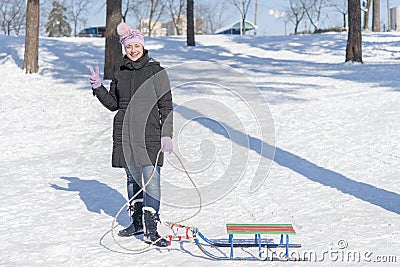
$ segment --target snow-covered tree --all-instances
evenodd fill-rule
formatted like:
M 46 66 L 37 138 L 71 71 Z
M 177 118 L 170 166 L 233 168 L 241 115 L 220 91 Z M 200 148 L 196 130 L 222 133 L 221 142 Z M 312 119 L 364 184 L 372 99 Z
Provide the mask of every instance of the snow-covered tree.
M 46 24 L 46 33 L 47 31 L 49 37 L 55 37 L 70 36 L 71 30 L 71 28 L 66 16 L 67 11 L 65 7 L 60 3 L 57 1 L 53 1 L 53 8 L 50 13 L 48 17 L 48 21 Z

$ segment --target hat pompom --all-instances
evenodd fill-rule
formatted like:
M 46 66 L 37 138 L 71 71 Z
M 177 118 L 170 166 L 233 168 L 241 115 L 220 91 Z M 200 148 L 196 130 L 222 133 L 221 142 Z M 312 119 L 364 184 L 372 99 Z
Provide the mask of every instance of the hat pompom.
M 117 32 L 120 36 L 124 36 L 128 34 L 129 34 L 130 28 L 128 24 L 121 22 L 123 23 L 120 23 L 117 27 Z
M 128 24 L 121 22 L 117 27 L 117 32 L 119 36 L 120 42 L 126 48 L 129 44 L 134 43 L 138 43 L 144 46 L 144 37 L 142 33 L 139 30 L 131 28 Z

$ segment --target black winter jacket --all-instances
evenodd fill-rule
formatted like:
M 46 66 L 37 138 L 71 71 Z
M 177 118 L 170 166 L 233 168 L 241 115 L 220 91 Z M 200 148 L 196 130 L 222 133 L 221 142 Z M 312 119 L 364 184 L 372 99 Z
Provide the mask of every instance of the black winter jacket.
M 134 62 L 125 56 L 119 69 L 115 72 L 114 77 L 110 85 L 110 92 L 103 86 L 93 89 L 93 93 L 105 107 L 112 111 L 118 111 L 114 118 L 113 127 L 113 140 L 112 167 L 127 167 L 130 161 L 134 159 L 137 166 L 155 165 L 156 156 L 161 146 L 161 136 L 168 136 L 172 137 L 172 96 L 169 81 L 166 72 L 160 65 L 160 64 L 148 56 L 146 49 L 142 58 Z M 158 163 L 161 167 L 163 164 L 163 154 L 161 153 Z M 130 157 L 134 154 L 134 158 Z

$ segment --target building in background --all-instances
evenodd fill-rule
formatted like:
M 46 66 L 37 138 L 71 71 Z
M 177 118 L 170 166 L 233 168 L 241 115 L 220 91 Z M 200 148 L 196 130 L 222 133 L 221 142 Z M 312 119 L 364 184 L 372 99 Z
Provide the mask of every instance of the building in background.
M 394 8 L 390 8 L 390 29 L 395 31 L 400 30 L 400 7 L 392 7 Z
M 184 15 L 177 24 L 179 30 L 179 34 L 172 20 L 164 23 L 161 22 L 153 23 L 153 27 L 151 32 L 151 36 L 159 36 L 182 35 L 187 35 L 187 19 Z M 149 36 L 149 19 L 141 19 L 140 22 L 139 28 L 144 35 Z M 200 34 L 204 34 L 203 31 L 203 20 L 200 18 L 194 18 L 194 22 L 195 32 L 196 35 Z
M 242 22 L 241 21 L 237 21 L 221 28 L 215 31 L 215 34 L 240 34 L 241 32 L 241 26 Z M 246 33 L 252 30 L 258 29 L 257 28 L 257 26 L 252 23 L 248 21 L 245 21 L 245 25 L 244 30 L 245 28 Z
M 178 32 L 173 22 L 174 21 L 165 22 L 165 26 L 167 30 L 167 35 L 186 35 L 187 33 L 187 20 L 186 16 L 182 16 L 180 20 L 177 24 L 178 30 L 179 28 L 179 34 Z M 204 34 L 203 31 L 203 20 L 200 18 L 195 17 L 194 20 L 194 30 L 196 35 L 200 34 Z M 174 20 L 177 20 L 176 16 Z
M 159 21 L 155 22 L 157 23 L 152 22 L 152 25 L 151 36 L 166 36 L 167 34 L 167 32 L 163 25 L 164 24 Z M 139 28 L 142 33 L 146 36 L 149 36 L 149 19 L 141 19 L 140 22 Z

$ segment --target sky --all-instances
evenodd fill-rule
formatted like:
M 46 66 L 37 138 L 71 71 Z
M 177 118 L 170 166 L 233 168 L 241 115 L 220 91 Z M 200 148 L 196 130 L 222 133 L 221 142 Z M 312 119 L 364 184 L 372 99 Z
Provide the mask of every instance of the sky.
M 293 33 L 293 26 L 290 22 L 286 23 L 284 18 L 275 17 L 277 14 L 282 13 L 287 7 L 288 0 L 258 0 L 258 12 L 257 17 L 258 35 L 281 35 Z M 87 26 L 96 26 L 105 25 L 105 10 L 104 3 L 100 2 L 97 2 L 96 7 L 92 8 L 89 14 L 89 18 Z M 342 15 L 339 13 L 332 10 L 328 12 L 328 17 L 324 19 L 323 28 L 335 27 L 342 26 Z M 241 19 L 239 13 L 234 6 L 225 12 L 224 17 L 226 23 L 223 25 L 227 25 Z M 387 0 L 381 0 L 381 24 L 387 24 Z M 254 22 L 254 6 L 255 0 L 253 0 L 251 9 L 248 13 L 248 20 Z M 400 0 L 389 0 L 390 7 L 396 6 L 400 6 Z M 206 3 L 208 0 L 195 0 L 195 4 L 201 2 Z M 305 26 L 301 25 L 299 31 L 305 30 Z

